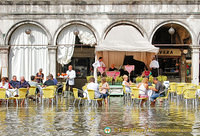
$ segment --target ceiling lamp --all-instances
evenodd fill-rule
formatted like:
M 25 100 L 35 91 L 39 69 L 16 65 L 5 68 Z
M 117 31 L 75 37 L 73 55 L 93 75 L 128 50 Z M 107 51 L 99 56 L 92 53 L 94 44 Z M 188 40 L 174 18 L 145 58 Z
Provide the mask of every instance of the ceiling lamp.
M 76 28 L 74 30 L 74 35 L 78 36 L 79 34 L 79 30 L 77 29 L 77 25 Z
M 26 29 L 25 32 L 28 36 L 29 35 L 31 34 L 31 29 Z
M 170 35 L 173 35 L 175 33 L 175 29 L 172 27 L 170 27 L 170 29 L 168 31 Z

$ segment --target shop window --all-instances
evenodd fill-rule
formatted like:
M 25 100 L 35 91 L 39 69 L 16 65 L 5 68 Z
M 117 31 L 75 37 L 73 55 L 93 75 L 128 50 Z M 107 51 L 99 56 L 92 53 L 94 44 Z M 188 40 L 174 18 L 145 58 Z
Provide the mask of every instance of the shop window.
M 165 75 L 169 77 L 175 78 L 179 78 L 180 76 L 180 58 L 159 58 L 158 61 L 159 61 L 160 69 L 160 73 L 161 75 Z
M 76 36 L 75 43 L 74 51 L 73 55 L 69 64 L 63 66 L 63 68 L 60 64 L 56 64 L 58 65 L 57 68 L 58 73 L 64 73 L 68 70 L 68 66 L 71 65 L 73 66 L 73 68 L 76 72 L 77 79 L 78 78 L 85 78 L 85 77 L 93 74 L 92 65 L 94 63 L 95 57 L 95 48 L 90 46 L 91 45 L 85 45 L 81 43 L 79 38 L 80 37 Z

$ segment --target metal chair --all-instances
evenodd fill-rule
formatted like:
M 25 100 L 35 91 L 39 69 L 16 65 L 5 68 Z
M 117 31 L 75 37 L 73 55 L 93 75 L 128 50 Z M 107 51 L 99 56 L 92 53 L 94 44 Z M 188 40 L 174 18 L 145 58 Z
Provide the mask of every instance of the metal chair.
M 54 100 L 55 96 L 55 93 L 53 88 L 44 88 L 43 90 L 42 101 L 43 104 L 44 99 L 51 99 L 52 101 L 52 107 L 53 105 Z
M 0 100 L 5 100 L 8 107 L 8 98 L 6 96 L 6 89 L 4 88 L 0 88 Z
M 75 105 L 76 100 L 79 100 L 78 107 L 80 104 L 82 99 L 83 100 L 87 100 L 87 98 L 84 98 L 78 97 L 78 89 L 77 88 L 73 88 L 74 99 L 73 106 Z
M 93 90 L 88 89 L 88 91 L 87 89 L 90 100 L 97 102 L 94 104 L 98 106 L 97 101 L 102 101 L 104 99 L 100 98 L 95 98 L 95 91 Z
M 139 95 L 139 88 L 135 87 L 134 87 L 132 88 L 131 89 L 131 96 L 132 106 L 134 104 L 134 100 L 139 100 L 139 105 L 141 105 L 142 100 L 148 99 L 146 98 L 140 98 Z
M 195 105 L 196 101 L 196 92 L 197 88 L 187 88 L 185 92 L 184 91 L 184 96 L 183 94 L 186 104 L 187 107 L 187 100 L 192 100 L 193 102 L 193 107 Z

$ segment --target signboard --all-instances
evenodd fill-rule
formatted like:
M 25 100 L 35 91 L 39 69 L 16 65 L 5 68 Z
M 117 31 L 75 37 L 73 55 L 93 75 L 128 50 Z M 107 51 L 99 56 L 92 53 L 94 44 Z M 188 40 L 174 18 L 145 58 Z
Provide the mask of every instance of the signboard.
M 181 50 L 179 49 L 160 49 L 158 53 L 158 56 L 181 56 Z
M 98 67 L 98 70 L 102 75 L 105 71 L 106 67 Z
M 131 71 L 134 71 L 135 66 L 133 65 L 126 65 L 125 68 L 126 72 L 127 70 L 130 75 Z
M 106 74 L 107 76 L 112 77 L 113 77 L 115 80 L 117 76 L 120 76 L 120 72 L 114 71 L 107 71 Z

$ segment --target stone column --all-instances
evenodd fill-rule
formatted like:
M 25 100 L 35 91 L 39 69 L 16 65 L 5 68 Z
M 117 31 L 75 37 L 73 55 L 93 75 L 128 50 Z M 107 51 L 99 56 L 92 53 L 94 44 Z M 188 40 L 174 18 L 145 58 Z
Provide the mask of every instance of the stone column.
M 0 46 L 0 71 L 2 67 L 7 68 L 7 74 L 9 73 L 8 68 L 8 64 L 9 66 L 8 62 L 10 62 L 8 60 L 9 46 Z M 8 77 L 9 75 L 6 76 Z
M 181 50 L 181 82 L 185 82 L 186 80 L 186 56 L 183 52 L 183 50 Z
M 56 46 L 50 46 L 48 47 L 49 61 L 49 73 L 53 74 L 54 78 L 56 78 L 56 60 L 57 62 L 56 57 Z
M 192 83 L 197 84 L 198 86 L 199 82 L 199 49 L 200 47 L 198 46 L 194 46 L 193 44 L 192 49 Z

